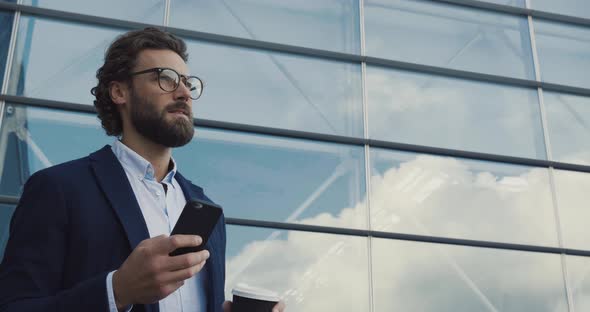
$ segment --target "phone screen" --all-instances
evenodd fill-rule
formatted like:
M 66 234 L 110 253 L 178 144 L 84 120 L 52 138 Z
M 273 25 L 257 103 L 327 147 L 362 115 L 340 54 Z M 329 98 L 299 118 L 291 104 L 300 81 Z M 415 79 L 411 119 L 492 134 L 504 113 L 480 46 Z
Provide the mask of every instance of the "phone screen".
M 204 250 L 210 235 L 218 221 L 222 213 L 222 208 L 219 206 L 212 203 L 198 200 L 189 200 L 186 204 L 171 234 L 171 235 L 178 234 L 198 235 L 203 239 L 202 244 L 196 247 L 189 247 L 179 248 L 170 253 L 170 256 L 173 256 Z

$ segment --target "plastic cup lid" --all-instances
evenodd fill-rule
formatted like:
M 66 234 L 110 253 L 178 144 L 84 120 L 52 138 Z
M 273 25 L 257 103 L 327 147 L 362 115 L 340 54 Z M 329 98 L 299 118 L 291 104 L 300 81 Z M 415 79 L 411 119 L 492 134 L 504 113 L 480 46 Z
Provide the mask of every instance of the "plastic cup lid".
M 258 300 L 276 302 L 280 301 L 279 295 L 275 292 L 268 290 L 247 285 L 243 283 L 238 283 L 232 290 L 232 294 L 238 296 Z

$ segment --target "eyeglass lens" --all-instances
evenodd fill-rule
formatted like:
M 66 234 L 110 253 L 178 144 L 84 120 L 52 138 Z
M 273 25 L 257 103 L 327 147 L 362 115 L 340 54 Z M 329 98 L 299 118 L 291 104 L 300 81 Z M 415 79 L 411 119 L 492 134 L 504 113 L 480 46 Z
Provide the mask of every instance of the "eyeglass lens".
M 168 69 L 165 69 L 160 72 L 159 79 L 159 83 L 161 88 L 165 91 L 170 92 L 175 91 L 179 84 L 181 78 L 179 74 L 172 70 Z M 202 82 L 198 78 L 194 77 L 187 77 L 184 83 L 186 87 L 190 90 L 192 99 L 196 99 L 201 96 L 202 90 Z

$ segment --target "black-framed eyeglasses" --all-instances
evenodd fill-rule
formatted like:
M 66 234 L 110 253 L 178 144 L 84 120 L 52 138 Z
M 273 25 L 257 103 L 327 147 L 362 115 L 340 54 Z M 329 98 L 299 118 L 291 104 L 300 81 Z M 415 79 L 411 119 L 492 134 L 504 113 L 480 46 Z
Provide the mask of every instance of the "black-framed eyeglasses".
M 191 95 L 190 94 L 191 99 L 196 100 L 200 97 L 203 91 L 203 84 L 200 78 L 193 76 L 187 76 L 180 74 L 173 69 L 169 68 L 151 68 L 142 71 L 131 73 L 130 72 L 130 76 L 133 76 L 147 73 L 156 72 L 158 76 L 158 82 L 159 86 L 163 91 L 170 92 L 174 92 L 178 87 L 181 80 L 190 91 Z

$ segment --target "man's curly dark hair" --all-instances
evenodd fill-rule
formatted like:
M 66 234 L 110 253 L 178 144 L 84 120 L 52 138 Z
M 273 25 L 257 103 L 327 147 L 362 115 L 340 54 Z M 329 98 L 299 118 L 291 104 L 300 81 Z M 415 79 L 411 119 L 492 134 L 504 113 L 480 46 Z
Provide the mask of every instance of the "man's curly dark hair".
M 153 27 L 148 28 L 128 32 L 120 36 L 110 45 L 105 54 L 105 60 L 104 65 L 97 70 L 96 76 L 98 80 L 97 86 L 92 88 L 91 92 L 96 98 L 94 105 L 96 109 L 103 128 L 105 129 L 107 135 L 118 136 L 122 134 L 123 127 L 120 113 L 116 106 L 111 99 L 109 89 L 111 82 L 116 81 L 130 81 L 130 72 L 135 67 L 138 54 L 145 49 L 156 49 L 171 50 L 175 52 L 187 63 L 188 57 L 186 45 L 184 41 L 172 34 Z

